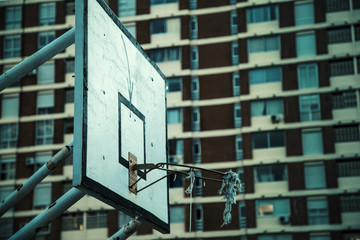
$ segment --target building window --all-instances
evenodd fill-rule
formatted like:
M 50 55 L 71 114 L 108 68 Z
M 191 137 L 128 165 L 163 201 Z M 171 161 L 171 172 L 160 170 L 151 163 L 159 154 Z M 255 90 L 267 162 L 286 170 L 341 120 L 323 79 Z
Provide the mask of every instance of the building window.
M 102 228 L 106 228 L 107 226 L 107 213 L 104 211 L 100 211 L 96 212 L 87 212 L 87 229 Z
M 136 14 L 136 0 L 119 0 L 118 3 L 118 16 L 120 17 L 135 16 Z
M 282 131 L 273 131 L 269 132 L 263 132 L 253 133 L 252 135 L 253 149 L 273 148 L 278 147 L 284 147 L 285 145 L 285 139 L 284 132 Z
M 193 109 L 192 107 L 192 131 L 200 131 L 200 111 L 198 107 L 194 107 Z
M 255 53 L 266 52 L 275 51 L 279 51 L 280 49 L 280 41 L 278 36 L 269 36 L 265 37 L 260 37 L 248 39 L 248 50 L 249 54 Z
M 198 52 L 198 47 L 196 46 L 192 46 L 191 49 L 190 56 L 191 66 L 190 64 L 191 69 L 198 69 L 198 63 L 199 59 Z
M 258 84 L 274 82 L 280 82 L 282 78 L 281 67 L 273 67 L 269 68 L 265 68 L 250 70 L 249 73 L 250 84 Z
M 242 136 L 236 136 L 235 139 L 235 144 L 236 156 L 236 160 L 238 161 L 243 159 L 243 151 Z
M 18 130 L 18 124 L 16 123 L 7 123 L 9 124 L 4 124 L 0 125 L 0 149 L 14 148 L 17 146 Z
M 2 102 L 1 117 L 2 119 L 7 118 L 17 118 L 19 114 L 19 97 L 17 96 L 9 96 L 3 95 Z
M 197 21 L 197 17 L 195 16 L 191 16 L 190 19 L 190 39 L 197 39 L 198 25 Z
M 318 77 L 318 73 L 317 64 L 313 63 L 311 64 L 302 64 L 298 65 L 297 69 L 298 75 L 298 79 L 299 89 L 310 88 L 316 88 L 319 86 Z
M 63 215 L 61 220 L 62 222 L 62 229 L 63 231 L 74 230 L 84 230 L 84 222 L 83 213 L 81 212 L 78 212 L 74 213 L 68 213 Z
M 74 88 L 66 88 L 65 91 L 65 103 L 74 103 Z
M 331 29 L 328 30 L 327 33 L 328 44 L 333 44 L 350 42 L 352 41 L 351 38 L 351 27 L 349 26 L 347 27 L 343 27 Z
M 13 29 L 17 29 L 21 28 L 22 16 L 22 7 L 20 6 L 12 6 L 10 7 L 6 7 L 5 10 L 5 28 L 6 30 Z
M 322 154 L 323 152 L 323 146 L 322 133 L 320 129 L 307 129 L 302 132 L 302 143 L 303 155 L 315 155 Z
M 360 25 L 356 25 L 355 27 L 354 25 L 355 35 L 355 41 L 360 41 Z
M 51 183 L 43 183 L 35 186 L 34 191 L 34 198 L 33 202 L 34 206 L 34 209 L 43 209 L 50 205 L 51 201 Z
M 328 206 L 327 201 L 326 199 L 318 198 L 320 199 L 314 198 L 310 198 L 307 200 L 308 220 L 308 224 L 311 225 L 315 225 L 328 224 L 329 222 Z
M 231 14 L 230 18 L 231 24 L 231 34 L 233 34 L 233 35 L 238 33 L 238 26 L 237 13 L 236 11 L 232 11 Z
M 310 235 L 310 239 L 308 240 L 331 240 L 330 234 L 328 233 L 311 233 Z
M 153 5 L 163 4 L 174 3 L 178 2 L 178 0 L 150 0 L 150 4 Z
M 136 24 L 130 24 L 132 25 L 127 25 L 125 26 L 127 30 L 131 35 L 132 37 L 136 39 L 137 35 L 136 34 Z
M 193 163 L 200 163 L 201 161 L 201 144 L 200 139 L 193 139 L 192 146 L 193 159 Z
M 55 39 L 55 31 L 46 31 L 44 32 L 39 32 L 38 35 L 38 48 L 40 49 L 45 46 L 51 42 Z
M 173 47 L 169 48 L 155 49 L 151 50 L 151 59 L 157 63 L 173 61 L 179 61 L 180 59 L 180 48 L 178 47 Z
M 234 106 L 234 127 L 237 128 L 241 128 L 242 124 L 241 113 L 241 108 L 239 103 L 235 103 Z
M 338 161 L 337 164 L 337 169 L 338 177 L 345 177 L 360 176 L 360 161 L 358 160 L 351 160 L 349 161 Z
M 360 2 L 357 0 L 352 0 L 353 8 L 354 9 L 360 9 Z
M 179 27 L 180 29 L 179 23 L 179 19 L 155 19 L 157 20 L 152 20 L 150 23 L 151 34 L 155 34 L 174 33 L 179 32 Z
M 183 140 L 170 140 L 168 141 L 169 147 L 169 161 L 172 163 L 179 163 L 183 156 Z
M 348 142 L 360 141 L 359 130 L 359 126 L 357 125 L 351 125 L 349 126 L 344 126 L 334 127 L 335 143 Z
M 270 235 L 260 235 L 258 236 L 258 240 L 292 240 L 292 235 L 286 234 L 272 234 Z
M 337 109 L 356 108 L 357 106 L 357 96 L 355 91 L 347 91 L 345 92 L 340 92 L 332 93 L 332 109 Z
M 66 3 L 66 15 L 75 15 L 75 1 L 69 1 L 67 2 Z
M 173 77 L 175 78 L 167 78 L 166 84 L 167 82 L 167 88 L 166 88 L 168 93 L 177 92 L 181 92 L 182 90 L 182 78 L 178 77 Z
M 287 180 L 287 176 L 286 165 L 284 164 L 274 164 L 276 165 L 271 165 L 259 166 L 255 167 L 255 179 L 259 182 L 268 182 L 281 181 L 285 181 Z
M 258 200 L 256 201 L 257 207 L 257 216 L 261 218 L 261 217 L 274 216 L 289 216 L 290 214 L 289 200 L 287 199 L 266 199 L 262 200 Z
M 269 99 L 265 100 L 255 101 L 251 102 L 251 116 L 259 116 L 274 115 L 278 115 L 283 113 L 283 103 L 282 99 Z
M 170 124 L 178 124 L 182 122 L 182 110 L 177 108 L 178 109 L 168 109 L 167 112 L 167 123 Z
M 360 239 L 360 232 L 358 231 L 356 232 L 343 232 L 343 240 L 355 240 Z
M 349 4 L 349 0 L 326 0 L 326 12 L 328 13 L 341 11 L 345 11 L 350 10 Z
M 197 0 L 189 0 L 189 9 L 192 10 L 196 9 L 197 7 Z
M 185 219 L 184 211 L 184 207 L 183 205 L 180 205 L 176 206 L 170 206 L 170 223 L 183 223 Z
M 41 145 L 52 144 L 53 142 L 53 129 L 54 121 L 52 120 L 44 120 L 40 121 L 37 121 L 36 124 L 36 145 Z
M 54 112 L 54 93 L 52 92 L 39 92 L 37 98 L 37 114 L 50 114 Z
M 310 164 L 305 164 L 304 170 L 305 174 L 305 183 L 306 189 L 317 189 L 326 188 L 326 184 L 325 171 L 323 163 L 318 163 L 314 164 L 312 163 Z
M 14 219 L 12 218 L 4 218 L 0 219 L 0 239 L 8 239 L 13 235 L 14 223 Z
M 236 96 L 240 96 L 240 79 L 239 74 L 240 73 L 237 72 L 233 73 L 232 77 L 233 81 L 233 95 Z
M 74 123 L 72 122 L 74 122 L 73 118 L 66 118 L 68 119 L 64 119 L 64 134 L 72 134 L 73 132 L 74 127 Z
M 73 58 L 69 58 L 65 59 L 65 72 L 68 73 L 74 73 L 75 71 L 75 59 Z
M 353 59 L 345 59 L 343 60 L 332 61 L 329 63 L 330 71 L 330 76 L 332 77 L 348 75 L 353 75 L 354 73 L 354 68 Z
M 15 173 L 16 159 L 13 157 L 0 157 L 0 180 L 8 180 L 15 179 Z M 0 201 L 2 200 L 4 199 L 0 199 Z
M 198 77 L 192 77 L 191 80 L 191 94 L 192 100 L 199 100 L 199 81 Z
M 43 3 L 39 4 L 39 24 L 40 26 L 47 25 L 55 25 L 56 7 L 55 2 L 50 2 L 48 3 Z
M 195 204 L 194 207 L 195 224 L 194 229 L 195 227 L 195 231 L 202 231 L 203 229 L 203 206 L 200 204 Z
M 244 201 L 240 201 L 239 204 L 239 215 L 240 229 L 245 229 L 247 225 L 246 224 L 246 210 L 245 203 Z
M 315 56 L 316 54 L 316 47 L 315 34 L 313 33 L 308 33 L 304 34 L 298 34 L 296 37 L 296 45 L 297 57 Z
M 202 181 L 201 176 L 202 178 L 202 173 L 200 171 L 196 171 L 195 173 L 194 171 L 196 178 L 195 177 L 194 192 L 194 196 L 197 197 L 202 196 Z
M 4 36 L 4 48 L 3 55 L 5 59 L 7 58 L 11 58 L 20 57 L 21 51 L 21 35 L 8 35 Z
M 265 6 L 249 8 L 247 10 L 247 23 L 256 23 L 260 22 L 273 21 L 278 19 L 278 7 L 274 5 L 268 5 L 270 6 Z
M 297 26 L 302 25 L 313 24 L 314 22 L 314 11 L 313 2 L 298 2 L 300 3 L 295 3 L 295 25 Z
M 232 65 L 238 65 L 239 63 L 239 54 L 238 43 L 236 42 L 232 42 Z
M 340 198 L 341 212 L 360 212 L 360 194 L 349 194 L 345 195 L 341 195 Z
M 38 80 L 38 84 L 50 84 L 54 83 L 55 73 L 55 68 L 54 63 L 47 63 L 49 64 L 44 64 L 40 66 L 39 65 L 37 79 Z
M 300 111 L 300 119 L 302 122 L 309 121 L 314 121 L 321 120 L 320 101 L 320 99 L 319 95 L 304 95 L 299 97 Z

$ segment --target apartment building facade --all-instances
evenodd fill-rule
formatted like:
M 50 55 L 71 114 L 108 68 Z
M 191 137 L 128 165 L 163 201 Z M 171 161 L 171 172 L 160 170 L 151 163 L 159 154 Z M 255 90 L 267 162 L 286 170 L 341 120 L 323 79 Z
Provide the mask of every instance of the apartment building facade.
M 132 239 L 176 239 L 319 240 L 360 239 L 360 158 L 360 135 L 359 131 L 360 113 L 360 2 L 356 0 L 309 0 L 302 1 L 272 0 L 108 0 L 109 6 L 167 77 L 169 161 L 174 163 L 195 164 L 204 168 L 237 172 L 245 185 L 244 191 L 236 196 L 237 203 L 232 210 L 232 223 L 221 228 L 224 202 L 218 194 L 221 185 L 213 182 L 196 181 L 192 200 L 184 192 L 190 182 L 181 176 L 170 180 L 170 196 L 171 234 L 163 235 L 143 225 Z M 74 45 L 68 48 L 9 88 L 0 93 L 0 159 L 1 173 L 0 192 L 2 198 L 23 182 L 42 164 L 73 137 Z M 74 1 L 14 1 L 0 2 L 0 66 L 2 73 L 74 26 Z M 129 220 L 127 216 L 90 197 L 86 196 L 48 226 L 37 233 L 36 239 L 96 239 L 108 237 Z M 23 200 L 1 218 L 1 238 L 6 239 L 70 188 L 72 176 L 71 158 L 59 168 Z M 205 172 L 196 172 L 198 176 L 213 177 Z

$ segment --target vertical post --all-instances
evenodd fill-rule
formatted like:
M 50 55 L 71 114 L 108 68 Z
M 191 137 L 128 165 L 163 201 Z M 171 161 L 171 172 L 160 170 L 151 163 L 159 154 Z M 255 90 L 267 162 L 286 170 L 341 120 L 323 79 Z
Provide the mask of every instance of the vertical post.
M 136 233 L 137 228 L 141 225 L 141 222 L 137 220 L 137 216 L 136 218 L 131 220 L 129 223 L 124 226 L 117 232 L 108 239 L 109 240 L 122 240 L 126 239 L 131 236 L 135 231 Z

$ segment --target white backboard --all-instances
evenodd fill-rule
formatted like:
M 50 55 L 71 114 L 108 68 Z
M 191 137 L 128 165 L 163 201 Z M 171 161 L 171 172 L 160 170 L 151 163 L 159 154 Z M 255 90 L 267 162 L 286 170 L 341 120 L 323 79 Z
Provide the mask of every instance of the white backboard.
M 102 0 L 78 0 L 76 4 L 76 35 L 75 76 L 74 165 L 73 185 L 85 191 L 89 194 L 132 216 L 138 216 L 140 219 L 163 233 L 169 232 L 169 212 L 168 183 L 166 178 L 146 189 L 135 194 L 129 191 L 129 167 L 128 156 L 129 152 L 136 156 L 138 164 L 147 163 L 158 163 L 167 161 L 166 97 L 165 92 L 165 78 L 156 65 L 151 62 L 135 39 L 129 34 L 116 16 Z M 138 182 L 137 188 L 140 189 L 166 175 L 163 171 L 155 170 L 150 172 Z

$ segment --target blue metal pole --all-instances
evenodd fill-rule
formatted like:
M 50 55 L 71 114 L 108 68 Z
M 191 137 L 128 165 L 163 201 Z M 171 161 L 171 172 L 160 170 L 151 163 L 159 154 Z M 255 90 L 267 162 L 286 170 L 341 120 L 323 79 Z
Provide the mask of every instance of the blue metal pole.
M 131 236 L 135 231 L 136 233 L 137 228 L 141 225 L 141 222 L 137 220 L 137 218 L 134 219 L 129 222 L 129 223 L 124 226 L 117 232 L 108 239 L 109 240 L 122 240 L 126 239 Z

